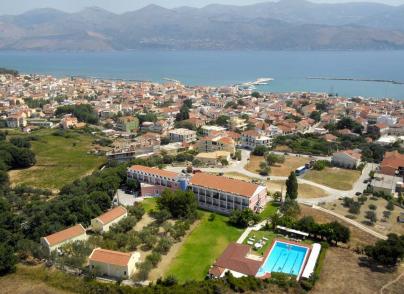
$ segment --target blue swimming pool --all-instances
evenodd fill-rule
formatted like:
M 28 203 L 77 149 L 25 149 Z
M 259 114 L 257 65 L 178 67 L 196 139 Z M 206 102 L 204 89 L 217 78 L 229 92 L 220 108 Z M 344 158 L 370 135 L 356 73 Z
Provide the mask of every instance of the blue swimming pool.
M 256 276 L 262 276 L 267 273 L 276 272 L 280 272 L 292 275 L 298 276 L 300 272 L 306 255 L 308 251 L 308 248 L 300 246 L 278 241 L 276 241 L 271 250 L 268 256 L 263 264 L 259 270 Z

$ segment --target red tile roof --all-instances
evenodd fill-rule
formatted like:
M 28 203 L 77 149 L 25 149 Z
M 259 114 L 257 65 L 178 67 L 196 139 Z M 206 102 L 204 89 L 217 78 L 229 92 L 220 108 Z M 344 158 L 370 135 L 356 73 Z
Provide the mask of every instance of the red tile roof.
M 118 206 L 97 217 L 97 218 L 101 223 L 106 224 L 107 224 L 122 216 L 127 213 L 127 212 L 126 208 L 122 206 Z
M 44 238 L 48 243 L 51 246 L 61 243 L 65 241 L 79 236 L 83 234 L 85 234 L 86 230 L 84 228 L 81 224 L 78 224 L 74 226 L 69 228 L 44 237 Z
M 169 171 L 163 170 L 156 168 L 139 165 L 135 165 L 130 168 L 130 169 L 134 171 L 140 171 L 142 172 L 160 176 L 169 178 L 173 179 L 177 177 L 178 175 L 177 173 Z
M 259 269 L 262 263 L 263 262 L 247 258 L 246 257 L 250 250 L 250 246 L 246 245 L 234 243 L 230 243 L 221 256 L 217 260 L 214 265 L 214 266 L 227 269 L 251 276 L 255 276 Z
M 132 253 L 126 253 L 115 251 L 98 248 L 97 248 L 95 249 L 94 249 L 89 258 L 90 261 L 94 261 L 103 263 L 108 264 L 122 266 L 127 266 L 129 262 L 132 255 Z
M 196 185 L 229 193 L 241 195 L 249 198 L 253 196 L 259 185 L 254 184 L 239 180 L 227 178 L 228 177 L 217 176 L 205 173 L 196 173 L 192 178 L 190 182 L 192 185 Z

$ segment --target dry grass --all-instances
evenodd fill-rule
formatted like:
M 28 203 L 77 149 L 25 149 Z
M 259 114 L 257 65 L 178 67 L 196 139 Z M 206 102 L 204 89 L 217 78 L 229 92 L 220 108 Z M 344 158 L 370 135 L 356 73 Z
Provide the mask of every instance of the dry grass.
M 323 265 L 322 271 L 320 275 L 320 279 L 316 284 L 315 288 L 310 293 L 318 294 L 322 293 L 326 294 L 331 293 L 335 294 L 344 293 L 356 293 L 360 294 L 365 293 L 379 293 L 380 289 L 386 284 L 397 277 L 403 270 L 402 268 L 397 271 L 392 273 L 373 270 L 366 266 L 361 265 L 361 257 L 350 250 L 341 248 L 330 248 L 327 252 Z M 402 291 L 404 287 L 404 279 L 400 279 L 399 281 L 384 291 L 384 293 L 403 293 Z
M 353 184 L 357 181 L 361 174 L 361 172 L 356 170 L 344 169 L 338 168 L 332 167 L 334 168 L 327 168 L 321 171 L 311 170 L 303 175 L 304 179 L 336 189 L 341 190 L 352 190 Z
M 8 275 L 0 278 L 0 285 L 1 293 L 6 294 L 67 294 L 72 293 L 55 288 L 44 283 L 38 280 L 32 280 L 20 275 L 17 273 L 15 274 Z
M 299 198 L 305 199 L 316 198 L 320 198 L 326 196 L 327 196 L 327 194 L 323 189 L 307 184 L 299 184 L 298 191 Z M 279 191 L 282 191 L 282 184 L 283 186 L 283 191 L 284 193 L 286 189 L 284 181 L 268 181 L 267 184 L 268 191 L 272 193 Z
M 339 222 L 349 228 L 351 232 L 350 242 L 346 245 L 352 248 L 373 244 L 379 239 L 363 231 L 352 225 L 347 223 L 340 219 L 336 217 L 321 211 L 312 208 L 305 205 L 300 205 L 301 210 L 300 217 L 307 216 L 312 216 L 316 222 L 321 223 L 325 223 L 335 221 Z
M 368 226 L 372 229 L 380 233 L 384 234 L 393 233 L 400 234 L 404 234 L 404 224 L 397 222 L 397 218 L 404 210 L 402 208 L 395 206 L 394 210 L 391 212 L 391 216 L 388 218 L 386 222 L 382 222 L 383 216 L 383 212 L 388 209 L 385 208 L 388 202 L 384 198 L 379 198 L 376 200 L 368 199 L 362 206 L 358 215 L 354 215 L 356 216 L 355 220 L 366 225 L 367 225 L 365 215 L 366 211 L 369 211 L 369 205 L 372 204 L 378 208 L 375 210 L 377 217 L 377 221 L 374 226 Z M 336 200 L 335 202 L 326 204 L 324 207 L 337 213 L 345 216 L 349 214 L 348 209 L 342 206 L 342 200 Z
M 270 175 L 275 176 L 289 176 L 291 171 L 293 171 L 297 168 L 307 163 L 308 163 L 309 159 L 304 157 L 289 156 L 285 156 L 285 162 L 282 164 L 278 164 L 274 166 L 271 166 L 271 171 Z M 260 156 L 251 156 L 251 157 L 248 163 L 245 168 L 249 171 L 257 173 L 258 171 L 259 173 L 259 167 L 260 163 L 264 160 L 264 157 Z

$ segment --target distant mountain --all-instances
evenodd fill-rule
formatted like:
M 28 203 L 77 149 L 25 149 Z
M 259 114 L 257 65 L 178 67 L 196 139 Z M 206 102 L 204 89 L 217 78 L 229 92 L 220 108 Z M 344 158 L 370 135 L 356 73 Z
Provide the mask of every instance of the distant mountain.
M 14 16 L 0 16 L 0 49 L 7 50 L 13 49 L 22 50 L 128 50 L 156 48 L 161 49 L 218 49 L 222 50 L 243 49 L 288 49 L 292 50 L 335 49 L 404 49 L 404 6 L 397 7 L 373 3 L 318 4 L 302 0 L 282 0 L 278 2 L 261 3 L 247 6 L 237 6 L 213 4 L 202 8 L 183 7 L 168 9 L 153 4 L 138 10 L 119 14 L 115 14 L 97 7 L 90 7 L 76 13 L 67 13 L 53 9 L 38 9 Z

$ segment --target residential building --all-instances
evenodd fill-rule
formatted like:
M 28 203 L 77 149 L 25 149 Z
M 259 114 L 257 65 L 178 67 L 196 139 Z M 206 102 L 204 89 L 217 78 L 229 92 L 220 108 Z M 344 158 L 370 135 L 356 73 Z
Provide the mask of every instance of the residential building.
M 236 145 L 234 140 L 230 137 L 219 135 L 218 136 L 212 137 L 205 137 L 197 141 L 196 146 L 200 152 L 204 152 L 225 151 L 232 153 L 230 154 L 235 154 Z
M 231 157 L 231 153 L 227 151 L 215 151 L 211 152 L 203 152 L 198 154 L 195 158 L 205 164 L 210 165 L 218 165 L 222 159 L 226 160 L 229 162 Z
M 211 125 L 205 125 L 201 127 L 202 133 L 205 136 L 210 136 L 213 134 L 211 133 L 216 133 L 225 132 L 226 130 L 227 129 L 221 126 Z
M 383 160 L 380 164 L 379 171 L 381 174 L 393 176 L 404 176 L 404 154 L 402 154 L 397 151 L 392 151 L 394 152 L 386 152 Z
M 258 146 L 262 146 L 271 147 L 271 138 L 260 134 L 260 133 L 254 130 L 249 130 L 251 131 L 246 131 L 241 134 L 240 143 L 241 146 L 248 149 L 253 150 Z
M 198 200 L 199 206 L 206 209 L 226 214 L 230 214 L 234 209 L 242 210 L 248 208 L 252 209 L 254 211 L 259 211 L 264 207 L 267 202 L 267 190 L 265 186 L 255 184 L 225 177 L 217 176 L 204 173 L 197 173 L 191 178 L 190 183 L 192 191 L 194 192 Z
M 196 131 L 194 131 L 182 128 L 178 128 L 180 129 L 176 129 L 169 131 L 170 142 L 181 142 L 190 143 L 196 141 L 197 137 L 196 135 Z
M 331 163 L 335 166 L 337 166 L 345 168 L 350 168 L 352 169 L 357 168 L 361 160 L 361 155 L 358 151 L 350 150 L 344 150 L 346 151 L 335 152 L 332 156 L 332 158 Z
M 139 165 L 135 165 L 128 169 L 128 177 L 133 178 L 137 180 L 141 183 L 141 196 L 160 196 L 163 191 L 167 188 L 175 190 L 180 188 L 179 180 L 179 175 L 176 173 L 156 168 L 143 166 Z
M 86 241 L 87 239 L 86 229 L 80 224 L 77 225 L 44 237 L 42 237 L 40 241 L 42 245 L 47 251 L 49 254 L 59 248 L 69 243 L 77 241 Z
M 137 117 L 129 116 L 124 116 L 126 117 L 122 117 L 118 118 L 116 128 L 121 131 L 130 133 L 131 132 L 137 131 L 139 127 L 139 120 Z
M 89 257 L 89 266 L 91 270 L 94 270 L 97 275 L 116 278 L 121 279 L 128 278 L 132 275 L 136 268 L 136 263 L 138 263 L 140 259 L 140 253 L 138 252 L 127 253 L 109 250 L 98 248 L 94 249 Z
M 119 222 L 128 216 L 128 213 L 125 207 L 121 206 L 118 206 L 95 218 L 91 220 L 91 226 L 94 231 L 102 233 L 107 232 L 108 232 L 112 225 L 113 225 Z
M 238 117 L 231 117 L 229 121 L 229 129 L 232 130 L 238 130 L 243 131 L 247 128 L 248 124 L 245 119 L 242 119 Z
M 65 129 L 73 128 L 77 126 L 78 122 L 77 118 L 75 117 L 71 114 L 66 114 L 62 119 L 60 122 L 60 125 Z

